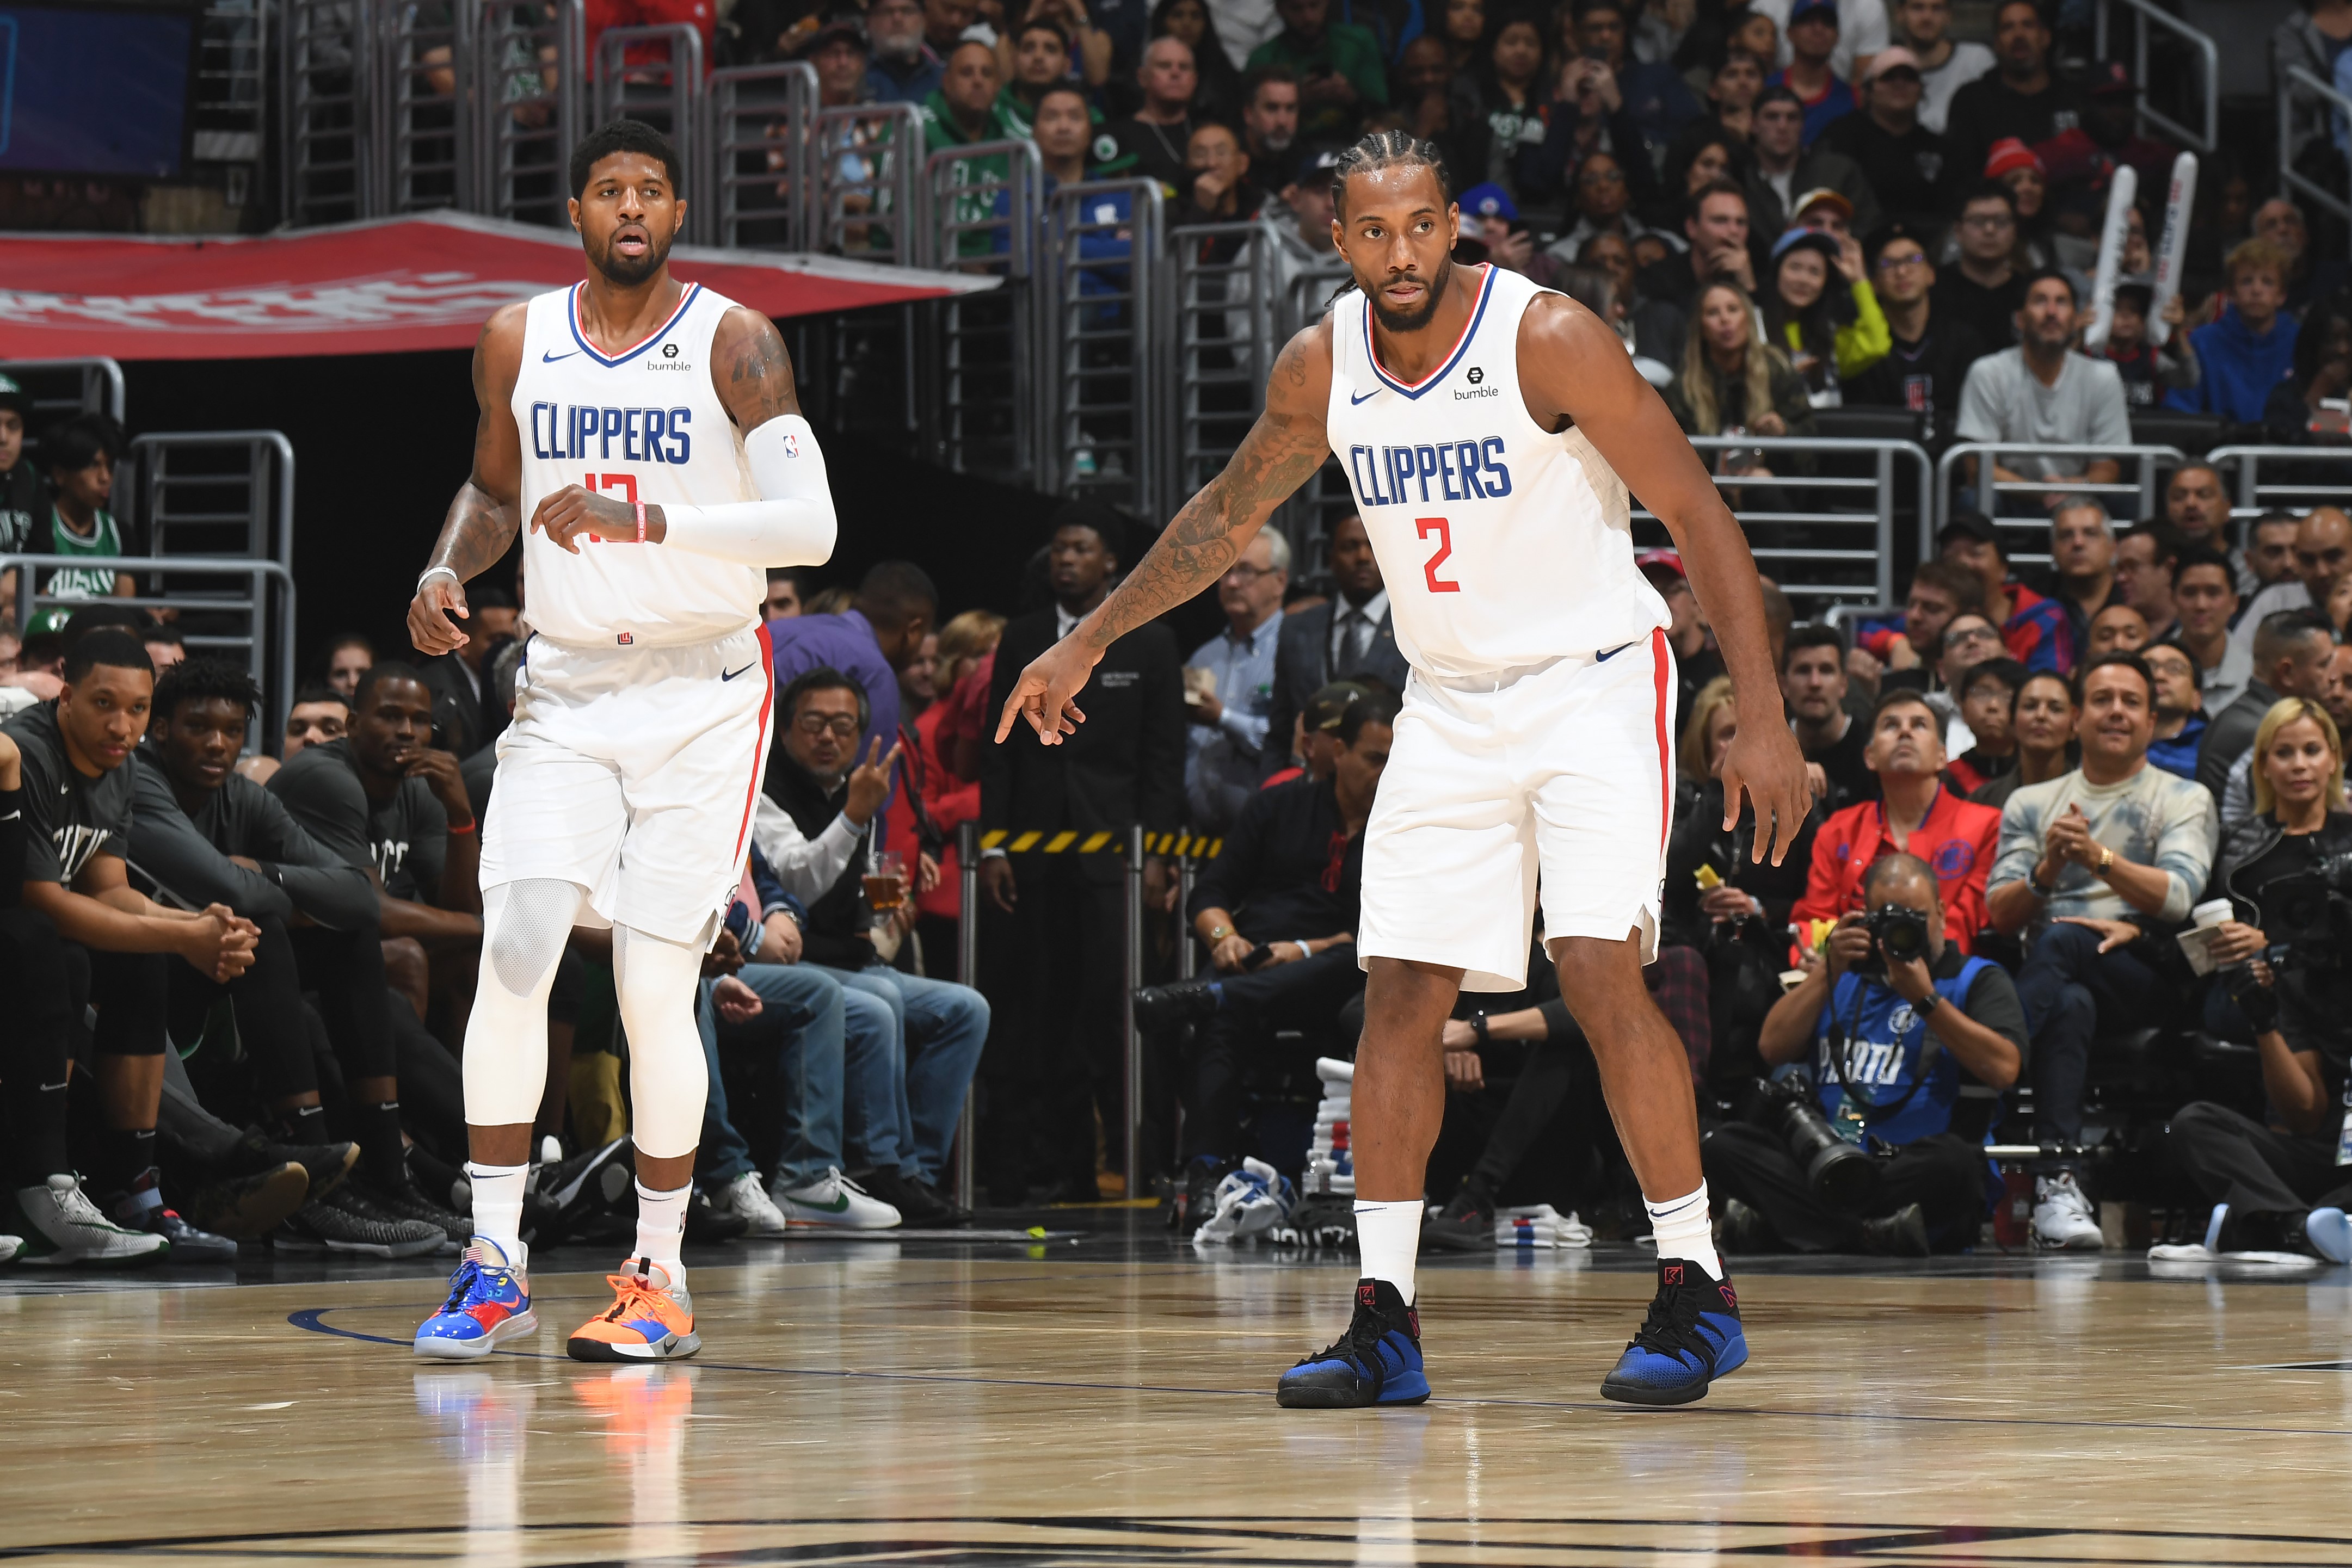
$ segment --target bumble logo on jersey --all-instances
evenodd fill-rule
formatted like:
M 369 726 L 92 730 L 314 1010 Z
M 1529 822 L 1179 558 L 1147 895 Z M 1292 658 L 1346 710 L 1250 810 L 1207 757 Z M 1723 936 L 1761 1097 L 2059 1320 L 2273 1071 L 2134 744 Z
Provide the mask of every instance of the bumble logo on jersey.
M 1435 499 L 1453 501 L 1503 498 L 1512 493 L 1511 476 L 1505 464 L 1506 442 L 1500 435 L 1477 440 L 1414 445 L 1350 446 L 1348 459 L 1360 500 L 1366 506 L 1424 504 Z
M 530 430 L 534 456 L 542 460 L 578 458 L 677 465 L 688 464 L 691 455 L 689 426 L 693 412 L 685 406 L 668 409 L 602 407 L 539 402 L 530 404 Z

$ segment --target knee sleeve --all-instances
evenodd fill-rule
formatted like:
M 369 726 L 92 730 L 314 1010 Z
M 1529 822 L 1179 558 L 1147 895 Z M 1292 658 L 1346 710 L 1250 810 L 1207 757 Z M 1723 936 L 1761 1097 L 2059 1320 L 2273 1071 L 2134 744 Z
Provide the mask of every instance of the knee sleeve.
M 559 880 L 536 879 L 485 888 L 483 951 L 475 1004 L 467 1022 L 463 1071 L 467 1122 L 478 1127 L 534 1123 L 543 1096 L 547 1071 L 548 994 L 583 896 L 578 885 Z
M 618 1007 L 628 1039 L 631 1067 L 632 1136 L 639 1152 L 653 1158 L 671 1158 L 693 1153 L 698 1143 L 709 1091 L 708 1068 L 694 1013 L 703 948 L 668 941 L 616 923 L 614 933 Z

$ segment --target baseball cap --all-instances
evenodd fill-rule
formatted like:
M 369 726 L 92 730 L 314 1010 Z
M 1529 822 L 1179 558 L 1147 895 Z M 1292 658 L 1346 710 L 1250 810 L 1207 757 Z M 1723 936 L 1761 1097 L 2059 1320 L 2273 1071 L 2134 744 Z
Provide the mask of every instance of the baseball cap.
M 1841 193 L 1830 187 L 1816 187 L 1801 193 L 1792 204 L 1790 210 L 1792 216 L 1801 218 L 1805 212 L 1818 205 L 1826 205 L 1833 208 L 1849 223 L 1853 216 L 1855 209 L 1852 202 Z
M 2010 137 L 1998 140 L 1991 144 L 1983 173 L 1986 179 L 1998 179 L 2013 171 L 2028 168 L 2046 173 L 2046 170 L 2040 157 L 2020 138 Z
M 862 19 L 855 12 L 837 12 L 824 17 L 797 46 L 795 53 L 803 57 L 836 40 L 846 40 L 864 49 L 868 47 L 866 31 Z
M 0 408 L 13 409 L 22 417 L 29 418 L 33 409 L 33 400 L 16 381 L 4 373 L 0 373 Z
M 1792 26 L 1801 21 L 1817 16 L 1823 16 L 1833 26 L 1839 23 L 1838 7 L 1834 0 L 1793 0 L 1789 12 L 1788 26 Z
M 2138 90 L 2126 67 L 2119 61 L 2109 61 L 2092 66 L 2082 89 L 2089 96 L 2136 95 Z
M 1916 74 L 1922 71 L 1921 63 L 1914 51 L 1902 46 L 1893 46 L 1877 52 L 1873 56 L 1869 68 L 1861 78 L 1866 84 L 1897 68 L 1907 68 Z
M 1785 231 L 1774 244 L 1770 252 L 1770 258 L 1775 264 L 1787 254 L 1798 248 L 1816 249 L 1832 267 L 1838 260 L 1840 250 L 1838 240 L 1822 231 L 1801 227 L 1793 227 Z
M 1637 551 L 1634 563 L 1647 577 L 1655 572 L 1679 580 L 1686 580 L 1687 573 L 1681 560 L 1678 550 L 1671 548 L 1655 548 Z
M 1318 690 L 1306 706 L 1303 716 L 1304 727 L 1308 733 L 1334 730 L 1339 727 L 1349 707 L 1365 697 L 1367 689 L 1356 683 L 1342 681 L 1328 684 Z
M 2006 553 L 1999 531 L 1990 517 L 1979 510 L 1957 509 L 1948 523 L 1937 534 L 1937 544 L 1939 553 L 1959 539 L 1990 544 Z
M 1511 196 L 1499 184 L 1482 183 L 1462 193 L 1457 201 L 1462 212 L 1482 217 L 1500 218 L 1508 221 L 1517 221 L 1520 214 Z
M 1307 152 L 1297 165 L 1297 183 L 1302 184 L 1313 183 L 1322 177 L 1329 174 L 1338 168 L 1340 161 L 1340 153 L 1336 150 L 1327 147 Z

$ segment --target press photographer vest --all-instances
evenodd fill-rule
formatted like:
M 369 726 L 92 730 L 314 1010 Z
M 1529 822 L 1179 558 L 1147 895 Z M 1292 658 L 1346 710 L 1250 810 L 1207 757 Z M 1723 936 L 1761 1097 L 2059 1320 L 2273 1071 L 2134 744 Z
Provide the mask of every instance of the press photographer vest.
M 1818 1102 L 1839 1134 L 1855 1142 L 1897 1147 L 1948 1130 L 1959 1089 L 1958 1061 L 1939 1040 L 1926 1067 L 1927 1078 L 1901 1110 L 1885 1117 L 1850 1106 L 1830 1054 L 1832 1027 L 1844 1030 L 1847 1073 L 1875 1105 L 1889 1106 L 1902 1100 L 1918 1080 L 1930 1035 L 1927 1024 L 1906 999 L 1885 986 L 1849 972 L 1840 977 L 1817 1028 L 1814 1077 Z M 1979 975 L 1994 966 L 1987 958 L 1966 958 L 1957 975 L 1932 981 L 1943 1005 L 1961 1009 Z

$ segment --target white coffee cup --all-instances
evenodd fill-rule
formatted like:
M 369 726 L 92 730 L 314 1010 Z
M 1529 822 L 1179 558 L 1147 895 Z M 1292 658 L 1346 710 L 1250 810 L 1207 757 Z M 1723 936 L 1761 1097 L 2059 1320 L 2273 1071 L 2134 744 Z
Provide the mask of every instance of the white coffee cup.
M 2198 928 L 2206 928 L 2219 925 L 2234 918 L 2234 904 L 2228 897 L 2205 902 L 2195 906 L 2191 912 L 2192 925 Z

